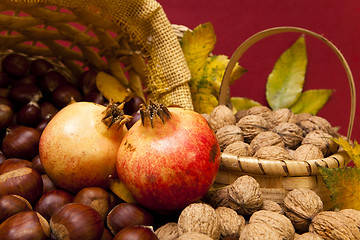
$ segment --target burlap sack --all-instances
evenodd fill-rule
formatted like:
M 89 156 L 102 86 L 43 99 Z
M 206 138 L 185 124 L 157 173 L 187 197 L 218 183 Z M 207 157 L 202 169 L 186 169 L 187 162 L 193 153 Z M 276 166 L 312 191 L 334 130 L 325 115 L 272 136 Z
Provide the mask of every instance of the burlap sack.
M 154 0 L 6 0 L 2 0 L 0 6 L 0 24 L 0 31 L 6 31 L 7 34 L 0 35 L 0 50 L 10 49 L 33 55 L 40 55 L 58 58 L 74 72 L 80 72 L 78 62 L 85 62 L 93 65 L 102 70 L 109 70 L 124 84 L 129 84 L 126 70 L 133 68 L 139 76 L 143 77 L 148 89 L 148 94 L 156 101 L 169 105 L 179 105 L 189 109 L 193 109 L 190 90 L 188 84 L 190 73 L 178 40 L 160 4 Z M 125 70 L 113 69 L 117 64 L 114 60 L 119 60 L 126 65 Z M 45 45 L 45 49 L 37 44 L 28 45 L 28 40 Z M 138 60 L 139 56 L 144 57 L 146 64 L 141 65 Z M 127 35 L 128 43 L 121 41 L 120 35 Z M 70 46 L 64 46 L 58 40 L 71 42 Z M 84 29 L 74 27 L 74 22 L 86 27 Z M 87 34 L 90 29 L 96 36 Z M 108 31 L 116 33 L 116 37 L 111 35 Z M 8 15 L 11 10 L 16 15 Z M 124 53 L 124 45 L 129 51 Z M 126 55 L 132 56 L 125 59 Z

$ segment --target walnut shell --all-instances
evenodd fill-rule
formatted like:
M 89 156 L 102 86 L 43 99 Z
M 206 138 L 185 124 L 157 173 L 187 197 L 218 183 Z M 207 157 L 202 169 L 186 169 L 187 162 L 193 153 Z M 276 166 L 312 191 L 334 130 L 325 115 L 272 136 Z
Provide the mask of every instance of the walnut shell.
M 344 215 L 349 218 L 353 219 L 356 223 L 357 226 L 360 230 L 360 212 L 359 210 L 351 209 L 343 209 L 338 212 Z
M 289 218 L 288 218 L 284 215 L 270 211 L 265 210 L 261 210 L 254 213 L 253 213 L 249 220 L 250 225 L 252 223 L 258 222 L 259 223 L 263 223 L 278 231 L 281 237 L 281 239 L 286 240 L 291 240 L 293 239 L 295 234 L 295 230 L 293 225 Z
M 241 233 L 239 240 L 255 240 L 274 239 L 282 239 L 281 236 L 278 231 L 271 227 L 266 224 L 258 222 L 254 222 L 256 223 L 252 223 L 245 225 L 245 226 Z
M 312 144 L 318 147 L 322 152 L 325 158 L 326 157 L 337 152 L 339 145 L 331 139 L 332 137 L 331 135 L 320 130 L 314 130 L 307 134 L 304 138 L 302 142 L 302 144 Z
M 300 235 L 295 239 L 297 240 L 323 240 L 318 234 L 310 232 L 306 232 L 308 233 L 304 233 Z
M 307 134 L 312 131 L 316 130 L 320 130 L 333 136 L 334 137 L 338 137 L 338 135 L 336 131 L 326 119 L 319 116 L 312 116 L 307 119 L 300 121 L 298 124 L 305 132 Z
M 250 145 L 254 152 L 255 152 L 260 148 L 266 146 L 274 146 L 285 147 L 285 145 L 283 139 L 282 140 L 281 136 L 274 132 L 270 131 L 260 132 L 251 142 Z
M 225 148 L 223 152 L 225 153 L 232 154 L 239 156 L 252 156 L 254 152 L 250 144 L 246 143 L 242 141 L 238 141 L 229 145 Z
M 242 109 L 244 110 L 240 110 L 235 113 L 236 122 L 237 122 L 243 117 L 247 115 L 248 115 L 248 110 L 246 109 Z
M 301 143 L 304 137 L 303 131 L 299 126 L 294 123 L 290 123 L 286 122 L 287 123 L 281 123 L 274 127 L 273 131 L 282 137 L 283 141 L 284 141 L 285 147 L 292 149 L 296 149 Z
M 259 159 L 278 160 L 292 160 L 292 158 L 288 151 L 285 148 L 277 146 L 264 146 L 266 147 L 262 147 L 255 152 L 253 156 L 259 158 Z
M 213 240 L 212 238 L 204 234 L 199 233 L 195 232 L 188 232 L 186 233 L 185 233 L 176 239 L 177 240 Z
M 221 236 L 222 238 L 229 237 L 234 237 L 239 238 L 240 234 L 240 233 L 245 226 L 245 220 L 243 216 L 239 215 L 238 215 L 236 211 L 230 208 L 224 207 L 220 207 L 216 209 L 215 210 L 221 223 Z
M 253 177 L 246 175 L 243 176 L 239 177 L 230 185 L 229 191 L 229 196 L 235 203 L 239 204 L 239 208 L 237 212 L 242 215 L 249 215 L 255 212 L 261 208 L 263 203 L 263 196 L 259 184 Z
M 313 218 L 309 227 L 309 231 L 317 234 L 325 240 L 331 240 L 336 239 L 341 240 L 360 239 L 360 229 L 356 225 L 355 221 L 349 218 L 338 212 L 332 211 L 324 211 L 319 213 Z
M 323 210 L 323 203 L 320 197 L 312 190 L 303 188 L 298 188 L 300 189 L 295 189 L 291 191 L 287 194 L 283 200 L 283 208 L 286 216 L 290 219 L 294 226 L 297 231 L 301 233 L 307 232 L 310 223 L 314 216 Z
M 174 240 L 178 238 L 179 237 L 178 224 L 175 222 L 170 222 L 158 228 L 155 232 L 155 233 L 159 240 Z
M 207 204 L 203 203 L 193 203 L 184 208 L 180 214 L 178 221 L 178 227 L 180 236 L 185 233 L 190 232 L 196 232 L 204 234 L 214 239 L 219 239 L 220 235 L 221 225 L 217 215 L 214 208 Z
M 296 122 L 295 115 L 290 109 L 285 108 L 281 108 L 274 111 L 272 111 L 271 118 L 269 121 L 270 127 L 272 127 L 272 128 L 278 125 L 283 122 L 294 123 Z
M 284 214 L 284 212 L 281 206 L 276 202 L 268 199 L 264 199 L 263 202 L 261 210 L 265 210 L 275 212 L 280 214 Z
M 210 114 L 209 124 L 212 130 L 215 132 L 222 127 L 228 125 L 235 125 L 236 121 L 236 119 L 231 109 L 224 105 L 219 105 L 213 109 Z
M 293 155 L 294 160 L 301 161 L 311 160 L 316 159 L 320 159 L 324 157 L 323 154 L 320 149 L 316 146 L 312 144 L 304 144 L 300 146 L 294 151 Z
M 232 209 L 236 211 L 240 208 L 240 205 L 230 198 L 229 191 L 231 185 L 228 185 L 223 187 L 216 189 L 208 191 L 205 197 L 205 201 L 209 203 L 213 208 L 226 207 Z
M 244 137 L 244 141 L 248 143 L 250 143 L 252 139 L 253 139 L 261 132 L 267 131 L 269 128 L 269 126 L 266 120 L 262 117 L 258 115 L 247 115 L 240 119 L 236 124 L 236 126 L 240 127 Z
M 312 114 L 304 112 L 304 113 L 295 114 L 295 123 L 298 125 L 300 125 L 300 121 L 301 122 L 305 120 L 307 120 L 312 116 L 313 116 Z
M 237 141 L 243 141 L 244 139 L 241 131 L 240 128 L 234 125 L 228 125 L 221 128 L 216 132 L 216 136 L 218 140 L 220 148 L 223 151 L 228 145 Z
M 266 106 L 254 106 L 247 110 L 247 114 L 250 115 L 258 115 L 262 117 L 267 121 L 269 121 L 271 120 L 272 110 Z

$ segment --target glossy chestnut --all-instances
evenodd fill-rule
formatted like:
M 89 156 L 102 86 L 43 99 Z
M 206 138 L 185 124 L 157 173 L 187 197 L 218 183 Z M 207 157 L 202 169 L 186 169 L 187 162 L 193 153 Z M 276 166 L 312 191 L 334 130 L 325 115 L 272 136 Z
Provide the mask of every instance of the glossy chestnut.
M 12 240 L 27 239 L 46 240 L 50 238 L 50 230 L 49 223 L 38 213 L 34 211 L 24 211 L 16 214 L 12 216 L 0 224 L 0 235 L 2 240 Z
M 0 196 L 3 196 L 12 194 L 19 195 L 23 197 L 29 201 L 32 205 L 36 203 L 36 201 L 40 198 L 42 194 L 43 184 L 40 174 L 35 170 L 31 168 L 27 167 L 23 167 L 9 172 L 4 173 L 0 175 Z
M 107 225 L 110 231 L 115 235 L 122 229 L 126 227 L 136 226 L 137 225 L 142 225 L 151 226 L 155 223 L 153 217 L 148 210 L 137 204 L 133 203 L 120 203 L 110 211 L 107 217 Z
M 63 206 L 54 212 L 50 220 L 50 225 L 52 232 L 56 239 L 73 239 L 92 240 L 96 240 L 101 239 L 104 229 L 103 222 L 100 215 L 97 211 L 90 207 L 83 204 L 74 203 L 70 203 Z
M 26 56 L 16 53 L 11 53 L 4 57 L 2 61 L 2 70 L 12 76 L 17 77 L 22 77 L 27 75 L 28 73 L 30 63 Z
M 103 220 L 105 220 L 107 215 L 110 210 L 110 206 L 111 202 L 109 193 L 104 189 L 99 187 L 88 187 L 82 189 L 75 195 L 74 202 L 76 203 L 80 203 L 91 207 L 97 211 L 101 216 Z
M 2 150 L 6 157 L 11 158 L 19 158 L 23 159 L 30 160 L 40 153 L 38 147 L 40 139 L 40 134 L 37 130 L 33 128 L 20 125 L 14 128 L 8 128 L 5 136 L 2 143 Z
M 30 161 L 18 158 L 7 158 L 0 166 L 0 174 L 1 174 L 15 170 L 20 168 L 27 167 L 32 167 L 32 165 Z
M 12 195 L 14 194 L 10 195 L 7 195 L 0 197 L 0 213 L 1 211 L 0 218 L 0 223 L 1 223 L 13 215 L 20 212 L 27 211 L 32 211 L 33 209 L 30 203 L 24 198 L 18 195 Z
M 153 230 L 146 226 L 133 226 L 131 227 L 127 227 L 121 230 L 115 235 L 114 240 L 158 240 L 158 238 L 154 232 L 153 231 Z
M 72 202 L 74 198 L 73 194 L 70 193 L 64 190 L 58 189 L 54 189 L 43 194 L 37 202 L 34 207 L 34 210 L 40 213 L 45 219 L 49 221 L 54 212 L 54 211 L 67 204 Z

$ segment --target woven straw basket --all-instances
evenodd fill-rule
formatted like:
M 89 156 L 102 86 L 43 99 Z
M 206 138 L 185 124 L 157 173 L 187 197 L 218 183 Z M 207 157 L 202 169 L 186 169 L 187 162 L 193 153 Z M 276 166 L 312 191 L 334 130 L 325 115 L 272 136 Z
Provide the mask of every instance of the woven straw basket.
M 193 109 L 188 83 L 190 74 L 178 39 L 160 4 L 154 0 L 106 0 L 102 1 L 94 0 L 3 0 L 0 4 L 0 53 L 9 50 L 35 57 L 39 56 L 57 60 L 71 71 L 75 78 L 89 66 L 111 74 L 119 80 L 121 84 L 127 88 L 131 95 L 141 95 L 142 86 L 147 96 L 167 105 L 179 105 L 185 108 Z
M 344 167 L 351 160 L 344 150 L 340 150 L 327 158 L 304 161 L 278 160 L 270 160 L 260 159 L 253 157 L 245 157 L 222 153 L 221 159 L 222 163 L 218 174 L 215 181 L 215 186 L 219 187 L 233 183 L 239 176 L 246 175 L 254 177 L 258 182 L 262 190 L 264 199 L 272 200 L 282 205 L 283 199 L 289 191 L 298 188 L 305 188 L 314 190 L 321 198 L 324 204 L 324 209 L 327 210 L 332 208 L 330 193 L 322 179 L 317 166 L 332 168 Z M 321 40 L 335 52 L 346 71 L 351 90 L 351 109 L 347 137 L 349 141 L 351 134 L 354 121 L 356 97 L 355 96 L 355 87 L 352 74 L 346 61 L 338 49 L 324 37 L 308 30 L 294 27 L 277 27 L 262 31 L 250 37 L 238 47 L 232 56 L 223 77 L 219 99 L 219 105 L 229 105 L 229 81 L 231 72 L 236 63 L 246 51 L 247 49 L 260 40 L 273 35 L 282 33 L 293 32 L 300 33 L 312 36 Z

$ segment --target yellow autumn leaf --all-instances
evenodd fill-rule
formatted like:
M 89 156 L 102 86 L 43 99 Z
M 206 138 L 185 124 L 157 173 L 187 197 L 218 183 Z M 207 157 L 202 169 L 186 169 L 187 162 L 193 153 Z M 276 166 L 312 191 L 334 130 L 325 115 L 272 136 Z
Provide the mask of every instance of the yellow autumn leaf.
M 104 72 L 99 72 L 96 78 L 96 86 L 106 99 L 110 100 L 111 99 L 115 102 L 123 102 L 130 94 L 126 87 L 123 86 L 118 79 Z
M 347 141 L 343 138 L 339 137 L 340 138 L 333 139 L 336 143 L 340 145 L 347 153 L 349 156 L 353 161 L 356 167 L 360 168 L 360 146 L 356 140 L 354 140 L 354 142 L 353 146 Z
M 248 98 L 238 97 L 233 97 L 229 100 L 231 100 L 231 103 L 235 111 L 236 112 L 241 110 L 245 110 L 255 106 L 261 106 L 261 104 L 260 103 Z
M 329 168 L 319 167 L 319 170 L 327 187 L 331 193 L 331 199 L 334 204 L 335 208 L 341 209 L 345 209 L 349 208 L 353 209 L 360 210 L 360 169 L 352 167 L 340 168 Z
M 117 178 L 115 179 L 111 179 L 109 183 L 109 187 L 111 191 L 121 199 L 128 203 L 135 203 L 137 202 L 124 183 L 122 182 Z
M 213 51 L 216 41 L 216 37 L 212 23 L 206 23 L 198 26 L 192 31 L 185 32 L 181 41 L 181 44 L 184 55 L 190 71 L 192 75 L 195 75 L 198 70 L 202 68 L 206 61 L 209 54 Z
M 192 97 L 194 108 L 195 111 L 202 114 L 203 113 L 210 114 L 213 109 L 218 105 L 218 101 L 217 98 L 210 93 L 208 92 L 197 92 L 193 94 L 192 93 Z

